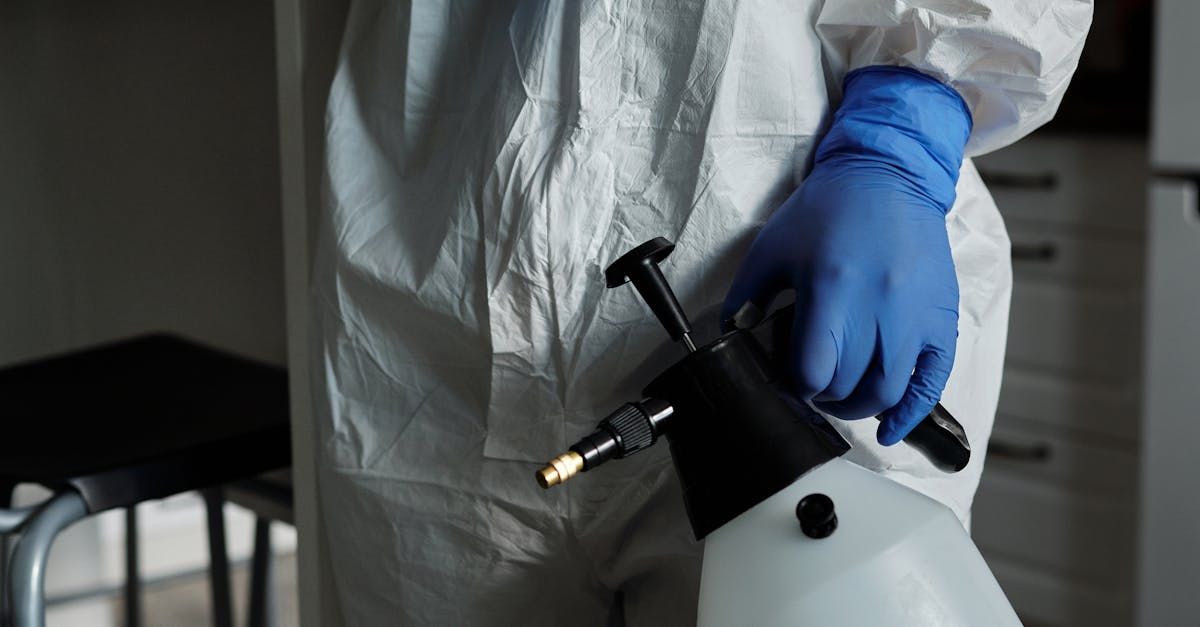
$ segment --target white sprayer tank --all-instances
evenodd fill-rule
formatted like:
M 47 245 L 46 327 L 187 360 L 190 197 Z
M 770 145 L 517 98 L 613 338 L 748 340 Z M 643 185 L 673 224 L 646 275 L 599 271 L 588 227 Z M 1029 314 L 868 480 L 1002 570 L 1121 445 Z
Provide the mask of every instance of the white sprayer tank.
M 799 478 L 793 484 L 708 535 L 705 542 L 698 624 L 702 627 L 796 627 L 801 626 L 880 627 L 913 627 L 1016 626 L 1022 624 L 966 531 L 948 508 L 919 493 L 844 460 L 834 459 Z M 795 512 L 798 501 L 815 492 L 831 497 L 837 517 L 837 528 L 830 536 L 816 540 L 803 534 Z

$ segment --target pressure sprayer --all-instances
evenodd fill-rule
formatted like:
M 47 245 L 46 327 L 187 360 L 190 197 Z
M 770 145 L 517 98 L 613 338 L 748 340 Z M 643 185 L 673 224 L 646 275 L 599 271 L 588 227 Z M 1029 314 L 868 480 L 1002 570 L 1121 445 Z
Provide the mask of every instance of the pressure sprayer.
M 780 388 L 792 312 L 788 307 L 765 317 L 751 310 L 739 311 L 728 332 L 698 349 L 691 340 L 691 324 L 658 266 L 675 247 L 665 238 L 656 238 L 629 251 L 605 270 L 610 289 L 631 282 L 673 339 L 685 346 L 687 354 L 646 385 L 641 401 L 627 403 L 601 420 L 596 429 L 536 473 L 538 484 L 547 489 L 611 460 L 630 456 L 666 437 L 681 484 L 687 512 L 696 539 L 705 541 L 698 618 L 701 627 L 805 625 L 949 627 L 1021 625 L 1005 595 L 958 519 L 939 502 L 840 458 L 851 447 L 821 415 Z M 970 461 L 970 447 L 961 425 L 940 405 L 904 439 L 944 472 L 958 472 Z

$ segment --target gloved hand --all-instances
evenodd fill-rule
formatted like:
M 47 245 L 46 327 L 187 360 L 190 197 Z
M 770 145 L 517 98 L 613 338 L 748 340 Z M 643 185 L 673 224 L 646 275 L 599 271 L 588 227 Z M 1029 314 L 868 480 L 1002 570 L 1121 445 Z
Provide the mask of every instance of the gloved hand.
M 838 418 L 851 420 L 879 415 L 878 442 L 889 446 L 901 440 L 937 404 L 951 371 L 956 346 L 959 292 L 944 219 L 953 203 L 958 173 L 972 121 L 966 105 L 953 89 L 912 69 L 875 66 L 853 71 L 844 81 L 845 97 L 817 151 L 813 171 L 762 228 L 740 268 L 725 301 L 722 319 L 728 319 L 749 300 L 765 312 L 778 292 L 795 289 L 796 307 L 793 335 L 793 393 Z

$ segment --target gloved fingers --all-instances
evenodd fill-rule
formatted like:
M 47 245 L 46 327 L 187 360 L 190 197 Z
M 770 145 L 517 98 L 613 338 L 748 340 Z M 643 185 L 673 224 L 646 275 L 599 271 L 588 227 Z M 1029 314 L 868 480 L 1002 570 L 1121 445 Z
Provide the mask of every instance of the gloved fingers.
M 811 291 L 798 290 L 793 324 L 791 377 L 794 395 L 804 400 L 811 400 L 829 386 L 838 365 L 839 354 L 835 333 L 839 320 L 829 302 L 817 301 Z
M 917 363 L 904 395 L 897 404 L 879 415 L 880 423 L 877 432 L 877 439 L 880 444 L 890 446 L 900 441 L 922 420 L 931 412 L 939 400 L 949 378 L 954 359 L 955 341 L 942 342 L 927 345 L 918 358 Z
M 919 345 L 892 355 L 886 355 L 881 342 L 876 344 L 869 366 L 853 390 L 844 399 L 837 401 L 816 403 L 818 408 L 840 419 L 847 420 L 856 420 L 875 416 L 900 402 L 905 393 L 913 367 L 920 349 Z
M 858 387 L 862 380 L 866 377 L 876 353 L 876 347 L 880 339 L 877 325 L 870 323 L 874 328 L 863 328 L 852 319 L 844 319 L 841 333 L 835 336 L 838 347 L 837 365 L 828 386 L 814 397 L 815 402 L 836 402 L 846 400 Z
M 779 292 L 788 287 L 785 281 L 786 276 L 773 256 L 765 252 L 766 247 L 756 240 L 735 275 L 722 306 L 720 319 L 724 331 L 732 330 L 726 327 L 744 305 L 750 301 L 761 312 L 766 312 Z

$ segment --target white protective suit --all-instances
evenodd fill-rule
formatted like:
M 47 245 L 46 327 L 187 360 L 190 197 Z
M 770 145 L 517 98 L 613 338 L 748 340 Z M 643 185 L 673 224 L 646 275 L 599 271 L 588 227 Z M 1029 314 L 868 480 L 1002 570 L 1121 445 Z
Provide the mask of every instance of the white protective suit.
M 632 288 L 605 290 L 602 269 L 626 250 L 657 235 L 678 243 L 664 269 L 689 313 L 718 304 L 756 230 L 802 179 L 848 70 L 877 63 L 910 66 L 949 83 L 965 98 L 975 118 L 967 154 L 978 154 L 1010 144 L 1052 117 L 1074 70 L 1090 23 L 1091 3 L 1079 0 L 800 0 L 769 2 L 420 2 L 359 0 L 352 5 L 327 112 L 328 211 L 320 221 L 314 276 L 320 507 L 343 619 L 353 625 L 602 625 L 619 589 L 629 625 L 681 625 L 694 623 L 700 545 L 692 540 L 665 446 L 605 466 L 551 492 L 537 488 L 532 473 L 646 384 L 630 374 L 667 337 Z M 976 451 L 983 451 L 991 429 L 1001 376 L 1011 278 L 1006 228 L 969 159 L 947 225 L 962 295 L 957 359 L 943 402 L 963 423 Z M 855 447 L 848 458 L 943 501 L 965 520 L 982 468 L 982 453 L 959 475 L 942 475 L 904 444 L 885 449 L 875 443 L 876 421 L 836 422 Z

